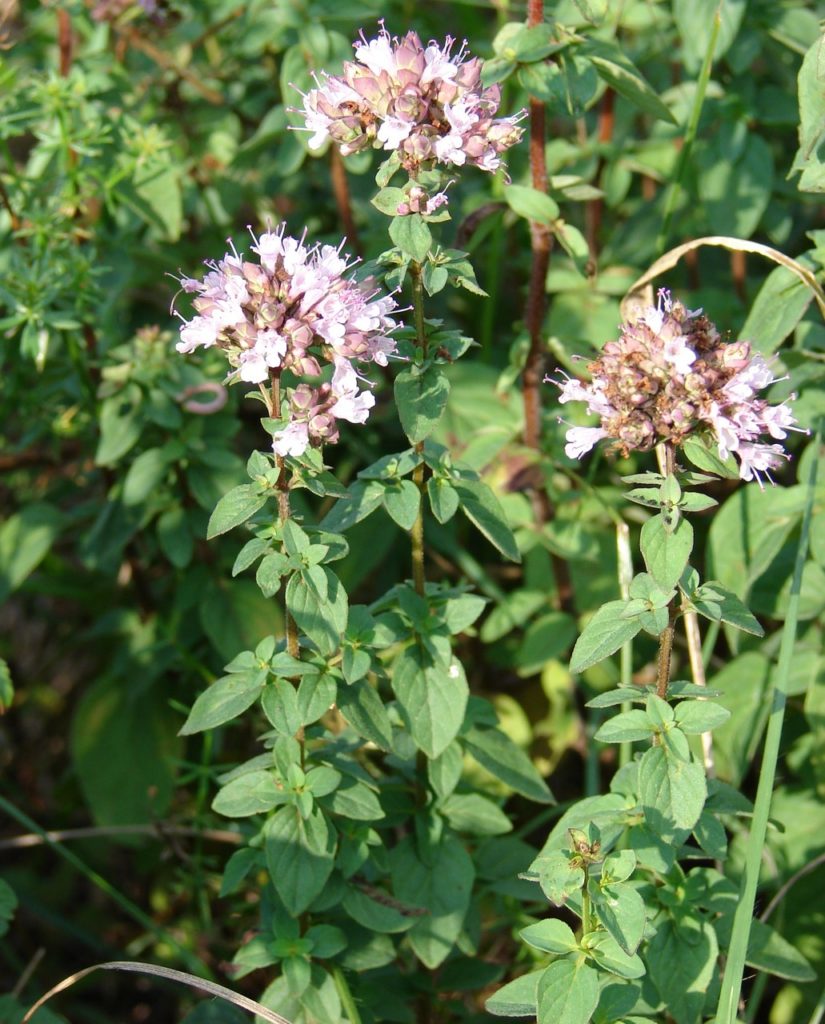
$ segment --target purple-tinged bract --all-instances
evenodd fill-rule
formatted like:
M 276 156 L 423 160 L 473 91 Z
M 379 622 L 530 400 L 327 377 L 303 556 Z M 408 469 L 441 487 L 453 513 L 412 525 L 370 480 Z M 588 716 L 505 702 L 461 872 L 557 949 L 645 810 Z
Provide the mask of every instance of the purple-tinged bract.
M 771 405 L 757 393 L 775 380 L 768 362 L 745 341 L 724 343 L 714 325 L 698 310 L 692 312 L 662 289 L 656 306 L 646 308 L 635 320 L 621 325 L 619 338 L 606 343 L 599 357 L 588 365 L 590 383 L 573 378 L 552 381 L 560 388 L 560 402 L 581 401 L 601 420 L 600 427 L 569 427 L 565 452 L 570 458 L 580 458 L 604 438 L 613 441 L 613 447 L 625 454 L 632 450 L 648 450 L 663 441 L 677 447 L 696 432 L 704 432 L 712 438 L 722 459 L 732 453 L 738 461 L 741 479 L 760 481 L 789 457 L 780 444 L 762 441 L 764 434 L 777 441 L 786 438 L 788 430 L 800 429 L 788 404 Z

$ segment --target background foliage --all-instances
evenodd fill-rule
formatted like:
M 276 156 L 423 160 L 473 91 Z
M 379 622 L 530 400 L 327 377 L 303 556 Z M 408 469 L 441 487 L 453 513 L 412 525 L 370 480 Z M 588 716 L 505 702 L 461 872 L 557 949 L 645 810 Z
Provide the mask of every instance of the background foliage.
M 220 406 L 220 359 L 182 360 L 174 351 L 173 272 L 193 273 L 246 226 L 280 221 L 370 257 L 386 248 L 384 224 L 371 208 L 373 156 L 309 156 L 291 107 L 314 69 L 339 65 L 359 27 L 466 37 L 504 89 L 504 113 L 515 112 L 533 96 L 547 105 L 550 198 L 537 209 L 524 145 L 508 156 L 512 181 L 470 174 L 450 193 L 456 246 L 469 250 L 486 301 L 465 290 L 438 293 L 428 310 L 479 344 L 449 371 L 450 405 L 434 436 L 494 488 L 514 530 L 522 563 L 509 563 L 463 518 L 428 525 L 431 578 L 457 586 L 467 581 L 487 600 L 482 617 L 456 637 L 472 694 L 491 699 L 508 736 L 529 753 L 561 804 L 546 810 L 472 766 L 479 788 L 505 804 L 514 828 L 508 862 L 488 867 L 498 922 L 472 976 L 446 964 L 437 985 L 449 995 L 443 1015 L 481 1016 L 485 988 L 531 965 L 514 932 L 544 911 L 531 886 L 516 879 L 570 800 L 607 791 L 616 751 L 592 740 L 604 712 L 583 705 L 618 682 L 618 668 L 606 661 L 572 678 L 566 666 L 581 618 L 619 594 L 616 524 L 624 516 L 635 539 L 644 516 L 621 506 L 618 475 L 650 468 L 645 458 L 566 460 L 552 387 L 546 389 L 540 458 L 524 445 L 519 375 L 529 345 L 523 310 L 531 261 L 526 217 L 547 221 L 556 239 L 546 283 L 548 368 L 575 366 L 616 332 L 620 299 L 637 276 L 670 245 L 706 234 L 730 234 L 775 245 L 820 275 L 825 259 L 821 149 L 825 109 L 818 11 L 812 3 L 726 0 L 714 42 L 712 1 L 548 4 L 558 47 L 519 28 L 525 11 L 507 3 L 163 3 L 154 8 L 103 0 L 94 5 L 4 5 L 0 62 L 0 304 L 3 418 L 0 424 L 0 657 L 2 798 L 46 829 L 104 828 L 66 845 L 115 887 L 121 902 L 51 848 L 1 844 L 1 1010 L 9 1020 L 45 986 L 89 962 L 123 955 L 192 967 L 194 960 L 220 978 L 254 920 L 255 885 L 221 899 L 220 878 L 234 834 L 211 808 L 219 774 L 256 750 L 251 724 L 186 737 L 178 734 L 195 699 L 234 657 L 284 626 L 249 575 L 231 579 L 238 545 L 230 535 L 205 542 L 207 521 L 217 499 L 246 478 L 248 453 L 263 446 L 254 405 L 233 388 Z M 695 516 L 700 565 L 750 604 L 767 631 L 764 638 L 712 629 L 705 646 L 708 675 L 733 717 L 713 734 L 718 778 L 751 793 L 802 510 L 806 460 L 801 443 L 778 491 L 721 481 L 712 492 L 723 506 L 711 523 Z M 676 292 L 766 354 L 778 352 L 789 379 L 774 385 L 773 401 L 797 390 L 799 421 L 814 428 L 821 417 L 825 330 L 807 291 L 788 271 L 722 248 L 693 253 L 667 280 Z M 814 522 L 774 820 L 764 863 L 764 900 L 823 853 L 825 516 Z M 349 552 L 335 567 L 355 603 L 369 604 L 409 572 L 403 500 L 348 530 Z M 770 920 L 821 971 L 825 963 L 822 863 L 783 895 Z M 382 455 L 405 446 L 388 385 L 370 422 L 326 455 L 344 484 Z M 71 1019 L 99 1021 L 121 1011 L 176 1020 L 192 1004 L 155 985 L 133 997 L 107 977 L 94 1001 L 67 996 Z M 796 980 L 771 980 L 756 1013 L 779 1024 L 807 1019 L 820 993 Z M 528 494 L 538 473 L 556 514 L 538 525 Z M 635 652 L 636 681 L 644 681 L 655 650 L 640 639 Z M 385 1019 L 407 1020 L 408 1008 L 387 996 Z M 302 493 L 306 510 L 322 516 L 332 504 Z M 264 986 L 253 973 L 233 985 L 256 996 Z M 8 817 L 7 836 L 32 830 Z M 736 835 L 728 857 L 742 858 Z

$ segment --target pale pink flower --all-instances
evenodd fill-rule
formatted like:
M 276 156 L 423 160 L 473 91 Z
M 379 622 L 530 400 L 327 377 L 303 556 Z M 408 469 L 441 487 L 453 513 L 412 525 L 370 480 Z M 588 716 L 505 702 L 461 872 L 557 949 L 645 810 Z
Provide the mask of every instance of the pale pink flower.
M 398 325 L 392 315 L 397 306 L 394 297 L 379 293 L 372 278 L 358 282 L 349 272 L 352 264 L 340 246 L 307 245 L 305 235 L 298 239 L 288 236 L 283 224 L 254 238 L 251 248 L 258 260 L 248 260 L 234 249 L 220 261 L 209 261 L 203 280 L 181 277 L 183 292 L 193 296 L 194 317 L 182 322 L 177 350 L 183 353 L 215 346 L 223 350 L 231 367 L 229 378 L 257 385 L 278 379 L 283 402 L 280 414 L 287 422 L 273 437 L 276 454 L 299 456 L 309 447 L 333 442 L 338 439 L 337 419 L 363 424 L 375 400 L 370 391 L 360 389 L 353 361 L 372 362 L 384 366 L 397 347 L 391 336 Z M 318 382 L 326 363 L 332 369 L 330 383 Z M 304 377 L 314 378 L 313 385 L 300 380 Z
M 454 39 L 448 37 L 442 46 L 431 40 L 425 48 L 416 32 L 392 38 L 382 25 L 376 38 L 369 40 L 363 35 L 354 43 L 355 61 L 345 62 L 340 77 L 323 73 L 316 78 L 317 87 L 303 95 L 304 126 L 311 134 L 308 147 L 315 150 L 330 138 L 345 156 L 370 146 L 397 153 L 402 167 L 414 174 L 421 166 L 437 162 L 458 166 L 470 164 L 491 172 L 501 166 L 501 154 L 521 139 L 525 112 L 506 118 L 495 118 L 500 102 L 500 86 L 481 86 L 481 61 L 469 57 L 465 45 L 453 54 Z

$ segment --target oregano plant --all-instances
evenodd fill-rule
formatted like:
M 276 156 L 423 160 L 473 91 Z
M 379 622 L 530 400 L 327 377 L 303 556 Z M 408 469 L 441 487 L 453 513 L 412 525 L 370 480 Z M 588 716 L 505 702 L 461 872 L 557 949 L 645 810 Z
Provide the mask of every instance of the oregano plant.
M 691 561 L 695 538 L 689 515 L 714 508 L 716 500 L 701 490 L 719 475 L 761 480 L 788 457 L 780 444 L 761 440 L 765 433 L 778 442 L 797 426 L 788 401 L 774 406 L 758 395 L 774 379 L 770 364 L 746 342 L 726 342 L 701 310 L 691 311 L 663 289 L 656 305 L 642 309 L 588 366 L 590 381 L 566 377 L 556 381 L 562 403 L 581 400 L 600 421 L 599 426 L 568 426 L 567 454 L 579 458 L 604 439 L 626 455 L 630 450 L 656 451 L 659 469 L 625 477 L 626 499 L 651 510 L 638 535 L 644 570 L 630 580 L 627 598 L 606 603 L 588 620 L 573 649 L 570 670 L 576 675 L 601 662 L 642 633 L 657 640 L 655 681 L 608 690 L 589 702 L 590 708 L 620 710 L 601 723 L 593 739 L 604 744 L 634 744 L 637 753 L 612 776 L 609 793 L 579 801 L 562 816 L 524 877 L 537 882 L 549 903 L 575 921 L 577 929 L 553 914 L 521 930 L 522 940 L 552 958 L 550 964 L 508 983 L 486 1002 L 491 1013 L 507 1016 L 536 1016 L 540 1024 L 630 1021 L 671 1018 L 679 1024 L 692 1024 L 712 1016 L 720 995 L 720 960 L 728 953 L 740 886 L 723 870 L 728 857 L 727 827 L 753 811 L 749 800 L 714 777 L 697 738 L 710 736 L 731 714 L 706 685 L 671 677 L 674 630 L 690 614 L 761 637 L 763 628 L 739 598 L 716 580 L 703 580 Z M 809 965 L 773 928 L 752 920 L 745 962 L 752 967 L 803 981 L 811 976 Z

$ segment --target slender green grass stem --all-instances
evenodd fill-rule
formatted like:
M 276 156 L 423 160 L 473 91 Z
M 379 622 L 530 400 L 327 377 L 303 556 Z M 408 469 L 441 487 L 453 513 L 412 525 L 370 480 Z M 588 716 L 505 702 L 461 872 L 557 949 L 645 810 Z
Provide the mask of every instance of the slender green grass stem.
M 107 880 L 61 843 L 53 838 L 32 819 L 0 795 L 0 809 L 31 832 L 40 836 L 46 844 L 52 847 L 56 853 L 105 894 L 139 925 L 155 935 L 157 939 L 173 948 L 190 971 L 201 977 L 210 976 L 208 969 L 192 952 L 184 947 L 166 930 L 160 926 L 139 907 L 125 896 Z
M 808 1024 L 821 1024 L 821 1023 L 825 1017 L 825 989 L 823 989 L 813 1013 Z
M 618 564 L 618 578 L 620 595 L 623 600 L 629 600 L 629 590 L 633 575 L 633 568 L 629 529 L 624 521 L 619 520 L 616 524 L 616 533 Z M 632 664 L 633 642 L 629 641 L 620 648 L 620 686 L 627 687 L 632 686 Z M 632 755 L 632 743 L 625 742 L 619 745 L 619 763 L 620 767 L 630 762 Z M 629 711 L 632 706 L 630 702 L 624 702 L 621 706 L 622 713 Z
M 334 966 L 332 969 L 332 976 L 349 1024 L 361 1024 L 361 1018 L 353 995 L 344 973 L 340 967 Z
M 661 230 L 657 240 L 657 252 L 664 252 L 668 238 L 674 211 L 682 186 L 685 170 L 694 145 L 711 71 L 721 23 L 721 12 L 718 8 L 714 16 L 709 43 L 696 85 L 696 90 L 681 149 L 679 153 L 674 174 L 666 199 Z
M 419 489 L 420 497 L 418 514 L 411 530 L 412 568 L 413 581 L 416 593 L 423 597 L 426 589 L 425 569 L 424 526 L 424 507 L 426 486 L 423 463 L 416 467 L 413 473 L 413 481 Z M 424 292 L 421 263 L 412 261 L 409 269 L 412 285 L 413 308 L 417 347 L 422 361 L 428 357 L 428 341 L 424 313 Z M 423 441 L 414 446 L 419 454 L 423 449 Z
M 750 833 L 747 843 L 745 864 L 715 1020 L 716 1024 L 735 1024 L 741 991 L 756 894 L 775 778 L 798 619 L 802 574 L 808 547 L 808 541 L 816 480 L 817 460 L 814 458 L 808 485 L 808 493 L 785 624 L 783 630 L 774 686 Z M 819 449 L 821 439 L 817 435 L 815 451 Z

